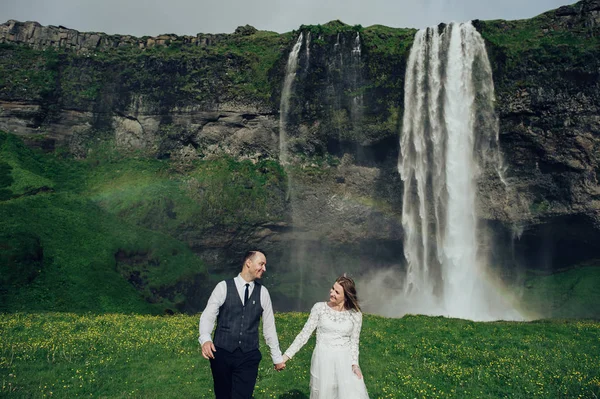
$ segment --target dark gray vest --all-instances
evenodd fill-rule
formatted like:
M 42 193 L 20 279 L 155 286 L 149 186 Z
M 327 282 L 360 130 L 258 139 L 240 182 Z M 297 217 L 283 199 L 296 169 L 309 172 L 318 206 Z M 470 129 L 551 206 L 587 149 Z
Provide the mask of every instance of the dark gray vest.
M 235 351 L 238 347 L 245 352 L 259 348 L 259 338 L 258 329 L 261 316 L 263 311 L 260 299 L 261 285 L 256 282 L 253 291 L 249 298 L 246 306 L 243 305 L 233 279 L 226 280 L 227 288 L 227 293 L 225 301 L 219 310 L 214 338 L 214 345 L 230 352 Z

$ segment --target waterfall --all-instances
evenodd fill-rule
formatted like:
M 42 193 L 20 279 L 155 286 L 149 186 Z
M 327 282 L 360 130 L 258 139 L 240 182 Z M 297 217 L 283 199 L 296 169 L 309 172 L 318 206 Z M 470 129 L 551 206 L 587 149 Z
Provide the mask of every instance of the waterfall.
M 306 46 L 305 52 L 306 56 L 305 71 L 308 71 L 310 64 L 310 52 L 311 38 L 311 34 L 310 30 L 307 34 L 306 39 Z
M 481 246 L 485 232 L 479 226 L 477 191 L 477 182 L 484 170 L 491 168 L 498 172 L 496 177 L 503 180 L 498 140 L 498 120 L 494 110 L 494 90 L 491 69 L 483 40 L 470 23 L 451 23 L 441 31 L 437 28 L 428 28 L 417 32 L 408 60 L 405 83 L 405 108 L 400 143 L 401 151 L 397 166 L 403 182 L 403 199 L 402 222 L 405 233 L 404 250 L 406 261 L 406 273 L 403 283 L 403 304 L 405 313 L 436 314 L 477 320 L 514 319 L 520 318 L 489 279 L 486 251 Z
M 287 118 L 289 110 L 289 104 L 292 87 L 295 78 L 298 65 L 298 56 L 303 40 L 303 35 L 301 32 L 293 48 L 289 55 L 286 67 L 286 72 L 280 100 L 280 111 L 279 130 L 280 162 L 285 165 L 288 161 L 287 134 L 286 132 Z
M 354 91 L 358 90 L 362 81 L 361 76 L 361 50 L 360 33 L 357 31 L 351 52 L 351 89 Z M 361 93 L 355 93 L 352 99 L 351 110 L 351 117 L 353 122 L 359 121 L 362 117 L 363 97 Z
M 340 49 L 341 48 L 340 37 L 340 33 L 338 33 L 336 38 L 336 42 L 335 42 L 333 51 L 336 56 L 339 56 L 339 62 L 341 67 L 343 67 L 343 55 Z
M 285 169 L 287 178 L 287 195 L 286 199 L 290 204 L 293 230 L 297 237 L 291 241 L 291 247 L 288 252 L 290 258 L 285 262 L 289 265 L 293 265 L 290 271 L 294 273 L 294 280 L 297 284 L 298 290 L 296 294 L 296 308 L 301 309 L 302 301 L 304 297 L 305 269 L 305 255 L 306 251 L 304 240 L 296 238 L 301 234 L 303 221 L 299 214 L 297 207 L 297 188 L 295 184 L 290 166 L 287 129 L 288 125 L 287 121 L 290 111 L 290 99 L 297 72 L 299 61 L 300 50 L 302 46 L 304 36 L 301 32 L 289 55 L 286 67 L 285 76 L 281 94 L 279 128 L 280 162 Z M 306 60 L 307 66 L 309 60 L 310 32 L 306 36 Z

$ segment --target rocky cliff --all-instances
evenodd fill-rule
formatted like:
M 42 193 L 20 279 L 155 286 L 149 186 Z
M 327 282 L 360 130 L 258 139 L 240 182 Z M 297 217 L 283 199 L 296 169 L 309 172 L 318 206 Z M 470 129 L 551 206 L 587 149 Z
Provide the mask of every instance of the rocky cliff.
M 584 1 L 543 14 L 530 21 L 487 21 L 476 24 L 487 41 L 492 62 L 497 93 L 497 107 L 500 118 L 500 138 L 502 151 L 505 157 L 510 194 L 508 203 L 504 205 L 506 218 L 514 221 L 510 245 L 515 245 L 515 254 L 522 261 L 531 266 L 549 270 L 568 267 L 579 262 L 598 257 L 600 216 L 599 156 L 600 102 L 600 60 L 598 34 L 598 25 L 600 21 L 600 1 Z M 496 206 L 493 212 L 497 212 L 501 207 Z
M 34 22 L 9 21 L 0 27 L 0 129 L 22 136 L 28 144 L 49 151 L 66 148 L 75 158 L 86 158 L 99 142 L 109 142 L 125 153 L 168 160 L 186 173 L 191 163 L 225 158 L 256 163 L 279 159 L 280 102 L 288 55 L 300 32 L 304 35 L 285 128 L 289 130 L 291 161 L 285 168 L 287 185 L 274 185 L 263 212 L 234 222 L 224 216 L 206 224 L 188 220 L 168 229 L 148 216 L 135 222 L 164 232 L 188 244 L 217 275 L 238 269 L 238 257 L 249 245 L 266 248 L 271 263 L 293 281 L 320 278 L 328 280 L 343 270 L 363 273 L 365 268 L 388 267 L 404 263 L 400 217 L 402 184 L 396 169 L 403 106 L 405 66 L 415 30 L 375 26 L 364 28 L 335 21 L 322 26 L 302 26 L 298 31 L 280 35 L 243 26 L 230 35 L 134 37 L 79 32 L 62 27 L 44 27 Z M 600 68 L 600 0 L 586 0 L 522 21 L 473 21 L 486 42 L 494 71 L 506 186 L 497 179 L 483 179 L 479 184 L 481 213 L 497 241 L 494 263 L 509 271 L 516 265 L 555 270 L 600 257 Z M 302 295 L 311 303 L 310 286 Z M 152 212 L 169 213 L 168 205 Z M 197 310 L 201 304 L 193 303 L 186 310 Z

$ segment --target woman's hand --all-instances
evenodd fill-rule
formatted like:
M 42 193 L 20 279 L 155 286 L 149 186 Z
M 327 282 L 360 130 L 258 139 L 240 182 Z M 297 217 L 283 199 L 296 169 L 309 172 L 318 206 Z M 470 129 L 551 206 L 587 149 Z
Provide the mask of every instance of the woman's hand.
M 283 355 L 283 359 L 281 363 L 275 365 L 275 369 L 278 371 L 284 370 L 286 366 L 286 362 L 290 359 L 289 358 L 287 355 Z
M 358 365 L 352 365 L 352 370 L 356 376 L 360 379 L 364 378 L 363 377 L 362 373 Z

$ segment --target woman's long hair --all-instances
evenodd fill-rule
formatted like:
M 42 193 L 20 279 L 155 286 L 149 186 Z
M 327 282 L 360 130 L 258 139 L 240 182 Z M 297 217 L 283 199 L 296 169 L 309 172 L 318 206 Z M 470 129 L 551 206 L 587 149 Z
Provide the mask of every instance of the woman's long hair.
M 345 274 L 337 278 L 336 283 L 340 284 L 344 291 L 344 309 L 349 310 L 361 311 L 359 304 L 355 285 L 354 281 L 349 277 Z

